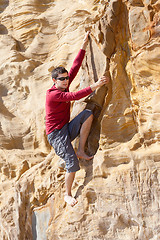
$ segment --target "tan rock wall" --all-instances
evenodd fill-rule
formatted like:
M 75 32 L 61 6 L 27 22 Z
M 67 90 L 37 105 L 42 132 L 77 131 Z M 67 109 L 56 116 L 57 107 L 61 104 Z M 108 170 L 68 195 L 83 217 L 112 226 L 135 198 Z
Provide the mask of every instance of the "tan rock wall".
M 156 240 L 160 238 L 159 225 L 160 215 L 159 211 L 160 155 L 160 92 L 160 0 L 140 0 L 80 1 L 20 0 L 12 1 L 0 0 L 0 50 L 1 54 L 0 63 L 0 147 L 0 239 L 7 240 L 15 240 L 32 239 L 32 232 L 45 236 L 45 239 L 78 239 L 117 240 L 121 239 Z M 81 169 L 77 174 L 72 192 L 78 197 L 78 203 L 73 209 L 65 204 L 63 200 L 64 188 L 64 170 L 57 167 L 58 158 L 48 144 L 45 132 L 45 94 L 47 89 L 53 85 L 50 75 L 51 70 L 60 64 L 69 69 L 80 47 L 85 33 L 88 28 L 91 32 L 91 37 L 81 69 L 71 87 L 73 91 L 87 86 L 98 79 L 103 74 L 110 76 L 111 80 L 109 84 L 99 89 L 88 98 L 73 103 L 72 112 L 72 117 L 86 107 L 93 110 L 95 117 L 87 145 L 87 149 L 96 155 L 92 162 L 80 161 Z M 47 216 L 45 225 L 46 235 L 39 225 L 33 225 L 33 215 L 39 217 Z

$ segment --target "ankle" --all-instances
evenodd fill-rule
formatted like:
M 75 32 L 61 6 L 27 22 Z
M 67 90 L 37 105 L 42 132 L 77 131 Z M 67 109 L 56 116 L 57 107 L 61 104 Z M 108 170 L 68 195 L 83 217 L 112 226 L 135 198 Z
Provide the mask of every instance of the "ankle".
M 80 148 L 78 148 L 77 152 L 79 153 L 83 153 L 85 151 Z
M 65 192 L 64 196 L 72 196 L 72 194 L 70 193 Z

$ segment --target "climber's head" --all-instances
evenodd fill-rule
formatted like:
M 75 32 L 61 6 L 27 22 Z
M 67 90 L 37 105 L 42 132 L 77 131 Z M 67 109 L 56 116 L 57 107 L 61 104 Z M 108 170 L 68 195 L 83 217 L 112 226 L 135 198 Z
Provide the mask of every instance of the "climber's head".
M 69 81 L 68 71 L 63 67 L 58 67 L 52 70 L 52 78 L 56 87 L 57 88 L 62 91 L 66 91 L 64 90 L 68 87 Z
M 55 78 L 53 79 L 57 79 L 57 78 L 59 74 L 67 73 L 68 75 L 68 72 L 65 68 L 60 66 L 61 67 L 58 67 L 54 69 L 53 68 L 51 75 L 52 73 L 52 79 Z

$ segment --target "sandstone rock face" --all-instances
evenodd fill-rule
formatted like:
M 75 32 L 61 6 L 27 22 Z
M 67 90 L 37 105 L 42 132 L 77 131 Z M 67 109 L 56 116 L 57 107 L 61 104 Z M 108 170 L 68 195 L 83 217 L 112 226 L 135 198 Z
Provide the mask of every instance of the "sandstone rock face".
M 101 0 L 58 1 L 44 0 L 0 0 L 0 49 L 1 53 L 0 64 L 0 179 L 0 239 L 7 240 L 55 239 L 106 240 L 156 240 L 160 239 L 160 216 L 159 203 L 160 195 L 159 191 L 160 177 L 160 0 L 130 0 L 126 1 L 116 0 L 105 1 Z M 45 91 L 53 85 L 50 75 L 51 70 L 58 65 L 62 65 L 69 69 L 81 45 L 86 30 L 91 30 L 91 37 L 81 69 L 72 85 L 70 90 L 75 91 L 88 85 L 104 74 L 110 76 L 111 81 L 107 86 L 103 86 L 88 98 L 73 103 L 72 112 L 72 117 L 86 107 L 93 110 L 95 117 L 87 145 L 88 151 L 95 154 L 93 161 L 88 162 L 81 160 L 81 170 L 77 173 L 73 188 L 73 194 L 78 198 L 78 204 L 73 208 L 63 202 L 65 170 L 58 166 L 58 158 L 47 142 L 45 131 Z

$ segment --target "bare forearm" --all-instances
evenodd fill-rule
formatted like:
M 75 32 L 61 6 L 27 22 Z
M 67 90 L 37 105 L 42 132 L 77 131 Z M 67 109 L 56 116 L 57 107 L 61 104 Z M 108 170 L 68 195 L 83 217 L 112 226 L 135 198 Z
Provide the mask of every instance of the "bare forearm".
M 85 36 L 81 47 L 82 50 L 86 50 L 87 44 L 88 46 L 89 36 L 90 32 L 88 31 Z
M 81 48 L 82 50 L 86 50 L 88 43 L 89 42 L 83 42 Z

